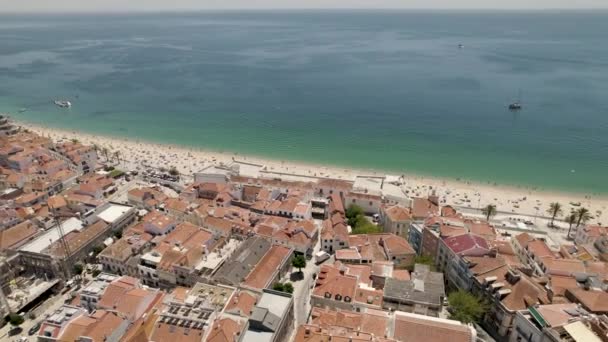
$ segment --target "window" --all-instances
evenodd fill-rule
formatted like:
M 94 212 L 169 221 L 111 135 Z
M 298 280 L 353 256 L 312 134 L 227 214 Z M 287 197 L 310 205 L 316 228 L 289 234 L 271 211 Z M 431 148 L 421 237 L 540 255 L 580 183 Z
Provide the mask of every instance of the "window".
M 371 206 L 374 204 L 370 201 L 369 204 Z
M 356 203 L 356 199 L 352 199 L 352 203 Z

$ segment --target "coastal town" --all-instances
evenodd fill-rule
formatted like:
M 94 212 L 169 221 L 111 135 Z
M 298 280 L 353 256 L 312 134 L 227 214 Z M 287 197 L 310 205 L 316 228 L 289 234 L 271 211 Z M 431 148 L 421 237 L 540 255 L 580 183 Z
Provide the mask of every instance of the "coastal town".
M 6 115 L 0 115 L 0 312 L 4 318 L 0 334 L 1 341 L 115 341 L 310 342 L 333 341 L 448 341 L 453 342 L 504 341 L 608 341 L 608 228 L 602 224 L 606 201 L 599 199 L 562 194 L 553 197 L 524 189 L 519 192 L 464 185 L 462 189 L 440 180 L 425 180 L 377 172 L 333 171 L 325 167 L 308 168 L 279 161 L 265 163 L 250 157 L 220 153 L 208 153 L 16 124 Z

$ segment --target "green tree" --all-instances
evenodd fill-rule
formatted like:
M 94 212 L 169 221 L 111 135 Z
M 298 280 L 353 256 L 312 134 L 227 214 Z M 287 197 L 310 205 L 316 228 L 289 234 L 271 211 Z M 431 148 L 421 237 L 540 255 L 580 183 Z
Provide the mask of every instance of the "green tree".
M 574 223 L 576 223 L 577 219 L 577 215 L 575 212 L 571 212 L 570 215 L 567 216 L 566 221 L 569 225 L 569 227 L 567 237 L 570 237 L 571 230 Z
M 364 215 L 364 213 L 363 209 L 359 206 L 355 204 L 351 204 L 347 209 L 346 211 L 346 215 L 348 218 L 353 217 L 359 216 L 360 215 Z
M 427 265 L 430 267 L 431 271 L 435 271 L 435 263 L 434 259 L 431 256 L 421 255 L 420 256 L 416 256 L 414 259 L 414 265 L 416 264 L 420 264 Z
M 73 272 L 75 275 L 79 275 L 82 274 L 83 270 L 84 270 L 84 266 L 80 263 L 75 263 L 73 266 Z
M 16 313 L 10 313 L 7 317 L 7 321 L 14 327 L 16 327 L 20 325 L 24 322 L 24 318 L 20 315 Z
M 288 282 L 284 284 L 283 285 L 283 292 L 289 293 L 292 294 L 294 290 L 292 283 Z
M 281 283 L 278 282 L 273 285 L 273 290 L 279 291 L 283 292 L 284 290 L 284 285 Z
M 552 218 L 550 224 L 552 228 L 554 225 L 554 221 L 557 216 L 561 216 L 563 213 L 562 206 L 561 204 L 557 202 L 553 202 L 552 204 L 551 202 L 547 211 L 551 216 Z
M 298 268 L 300 273 L 302 273 L 302 268 L 305 268 L 306 266 L 306 260 L 304 256 L 302 255 L 296 255 L 292 260 L 292 265 L 294 268 Z
M 95 278 L 101 273 L 101 270 L 97 269 L 96 269 L 92 271 L 92 277 Z
M 449 294 L 448 299 L 450 310 L 450 319 L 454 319 L 466 324 L 475 322 L 479 322 L 487 310 L 487 306 L 479 298 L 464 290 L 459 290 Z
M 588 209 L 582 207 L 578 209 L 575 211 L 577 217 L 576 228 L 577 228 L 582 224 L 583 224 L 590 220 L 592 217 Z
M 123 235 L 122 231 L 120 230 L 118 230 L 114 232 L 113 235 L 116 239 L 121 239 Z
M 482 213 L 486 216 L 486 220 L 489 221 L 490 217 L 495 216 L 497 212 L 497 208 L 496 205 L 492 204 L 488 204 L 482 209 Z
M 365 217 L 366 222 L 363 222 L 356 224 L 351 233 L 355 235 L 358 234 L 372 234 L 381 232 L 381 231 L 380 227 L 370 222 Z
M 92 251 L 94 255 L 95 256 L 102 252 L 103 251 L 105 247 L 102 245 L 98 245 L 94 247 L 93 247 Z
M 79 140 L 75 138 L 74 138 L 70 140 L 72 141 L 71 142 L 75 144 L 79 143 Z

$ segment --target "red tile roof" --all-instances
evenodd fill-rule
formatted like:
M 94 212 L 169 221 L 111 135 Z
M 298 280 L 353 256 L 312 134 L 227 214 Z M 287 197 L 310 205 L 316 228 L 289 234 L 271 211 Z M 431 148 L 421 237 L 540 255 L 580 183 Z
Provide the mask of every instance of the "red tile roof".
M 481 237 L 474 235 L 468 234 L 461 235 L 444 239 L 444 242 L 448 248 L 449 248 L 455 253 L 461 255 L 466 255 L 466 253 L 475 249 L 487 250 L 489 252 L 490 248 L 486 240 Z
M 395 313 L 394 334 L 394 338 L 403 342 L 418 342 L 422 341 L 435 342 L 468 342 L 472 341 L 472 333 L 469 327 L 456 321 L 440 320 L 421 315 L 401 313 Z
M 283 246 L 275 245 L 269 249 L 269 250 L 245 279 L 243 285 L 255 289 L 263 289 L 270 285 L 270 281 L 275 273 L 290 255 L 292 250 L 289 248 Z

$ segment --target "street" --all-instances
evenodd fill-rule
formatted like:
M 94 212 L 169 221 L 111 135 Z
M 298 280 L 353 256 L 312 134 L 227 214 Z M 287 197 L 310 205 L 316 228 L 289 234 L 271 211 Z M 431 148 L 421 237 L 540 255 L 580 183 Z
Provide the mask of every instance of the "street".
M 21 336 L 27 337 L 29 341 L 36 341 L 36 336 L 28 336 L 29 329 L 37 323 L 43 320 L 45 314 L 49 314 L 61 307 L 69 296 L 71 291 L 69 291 L 64 294 L 60 294 L 52 296 L 29 313 L 24 314 L 25 321 L 19 326 L 23 329 L 20 334 L 13 336 L 7 336 L 12 327 L 9 323 L 0 329 L 0 341 L 18 341 Z M 30 319 L 30 314 L 33 313 L 33 319 Z

